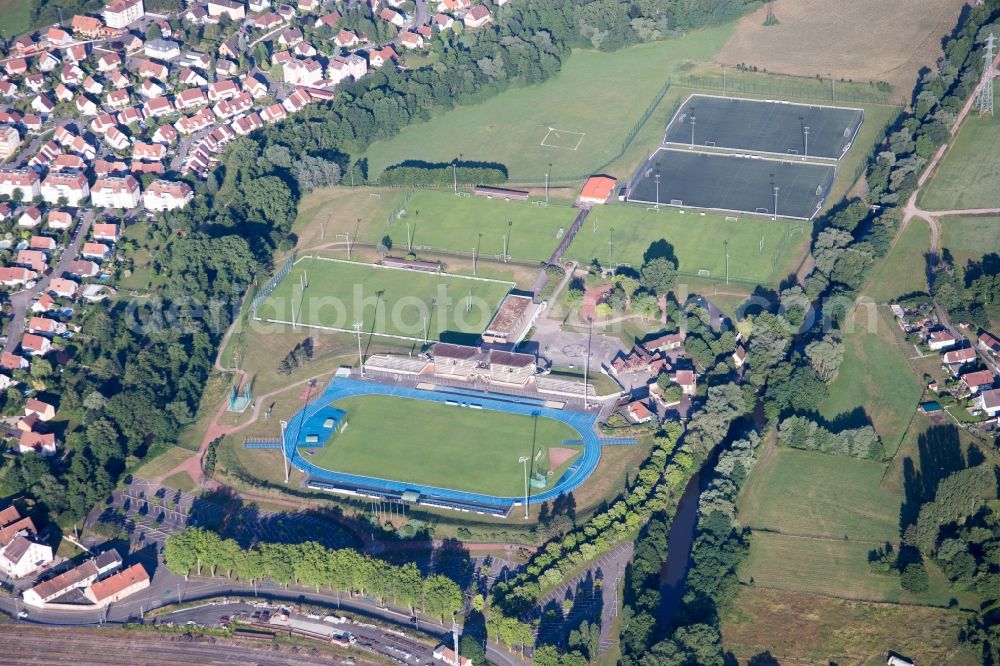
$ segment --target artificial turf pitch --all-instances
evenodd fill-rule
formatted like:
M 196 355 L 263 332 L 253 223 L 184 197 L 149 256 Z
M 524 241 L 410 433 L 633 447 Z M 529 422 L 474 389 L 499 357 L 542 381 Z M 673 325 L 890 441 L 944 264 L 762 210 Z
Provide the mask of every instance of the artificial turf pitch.
M 807 220 L 812 218 L 823 205 L 834 181 L 836 169 L 833 165 L 759 158 L 740 155 L 709 153 L 661 148 L 655 152 L 637 174 L 630 188 L 628 200 L 652 205 L 697 208 L 726 212 L 768 215 L 787 218 Z M 777 207 L 775 207 L 775 190 L 777 186 Z
M 840 159 L 851 146 L 864 118 L 863 109 L 808 105 L 780 101 L 734 98 L 695 94 L 690 96 L 679 108 L 666 130 L 664 142 L 696 147 L 713 147 L 779 155 L 807 156 L 811 158 Z
M 527 416 L 488 410 L 477 410 L 409 398 L 369 395 L 337 400 L 333 406 L 346 412 L 348 427 L 319 449 L 299 449 L 314 452 L 308 459 L 312 464 L 337 472 L 502 497 L 516 497 L 524 494 L 524 469 L 518 457 L 530 456 L 539 469 L 547 469 L 548 449 L 552 447 L 583 449 L 578 446 L 565 446 L 562 441 L 578 439 L 580 435 L 570 426 L 548 418 Z M 571 464 L 571 460 L 565 462 L 549 476 L 549 484 L 556 482 Z
M 318 256 L 308 256 L 299 259 L 289 273 L 257 308 L 255 318 L 265 321 L 291 324 L 293 319 L 299 325 L 321 329 L 351 331 L 356 322 L 360 322 L 362 332 L 415 339 L 462 341 L 462 337 L 481 334 L 513 283 L 383 267 L 367 264 L 334 260 Z M 301 286 L 304 281 L 306 285 L 303 296 Z

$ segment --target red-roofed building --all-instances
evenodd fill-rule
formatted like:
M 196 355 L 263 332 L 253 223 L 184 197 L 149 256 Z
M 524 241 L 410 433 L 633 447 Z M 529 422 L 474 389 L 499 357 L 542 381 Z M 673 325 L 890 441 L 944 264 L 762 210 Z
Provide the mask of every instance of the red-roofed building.
M 579 196 L 580 203 L 585 204 L 604 204 L 610 196 L 614 189 L 617 181 L 613 178 L 605 176 L 592 176 L 586 182 Z
M 39 355 L 45 355 L 52 347 L 50 340 L 44 337 L 34 334 L 26 333 L 21 340 L 22 351 L 32 356 Z
M 120 572 L 99 581 L 92 583 L 84 592 L 85 596 L 94 604 L 101 607 L 117 602 L 124 598 L 149 587 L 150 583 L 149 575 L 141 564 L 137 563 Z

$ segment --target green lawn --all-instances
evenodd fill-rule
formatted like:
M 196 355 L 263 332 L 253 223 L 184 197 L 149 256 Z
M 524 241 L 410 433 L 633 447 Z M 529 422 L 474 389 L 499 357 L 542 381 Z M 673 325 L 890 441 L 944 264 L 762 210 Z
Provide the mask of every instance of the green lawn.
M 896 340 L 884 313 L 868 307 L 859 307 L 855 314 L 853 331 L 845 334 L 845 356 L 836 379 L 831 383 L 829 396 L 820 404 L 819 413 L 829 421 L 839 420 L 846 426 L 864 425 L 869 418 L 885 445 L 887 456 L 894 453 L 912 418 L 922 393 L 922 386 L 908 364 L 902 348 Z
M 362 332 L 419 339 L 450 339 L 467 334 L 480 334 L 511 287 L 510 283 L 440 274 L 432 274 L 329 259 L 316 255 L 301 256 L 291 271 L 257 309 L 257 318 L 291 323 L 294 308 L 296 323 L 350 331 L 355 322 L 362 322 Z M 302 278 L 308 280 L 304 299 L 300 289 Z
M 728 251 L 730 279 L 759 283 L 776 281 L 793 272 L 809 241 L 809 225 L 801 222 L 774 221 L 746 216 L 739 217 L 739 221 L 726 220 L 725 216 L 666 208 L 653 212 L 639 205 L 614 204 L 595 208 L 590 214 L 568 250 L 567 256 L 585 263 L 597 258 L 604 265 L 625 263 L 636 268 L 642 265 L 644 254 L 653 242 L 663 239 L 671 246 L 678 263 L 678 271 L 694 274 L 701 270 L 708 270 L 711 278 L 724 279 L 726 274 L 726 255 Z
M 6 39 L 12 39 L 31 29 L 33 11 L 37 4 L 37 0 L 0 0 L 0 36 Z
M 941 246 L 952 255 L 957 265 L 964 266 L 971 259 L 977 260 L 989 253 L 1000 253 L 1000 216 L 949 216 L 940 218 L 939 222 L 942 233 Z
M 927 264 L 925 256 L 930 246 L 930 228 L 922 219 L 913 218 L 880 266 L 872 282 L 872 286 L 869 291 L 869 296 L 880 303 L 888 303 L 903 295 L 915 292 L 927 292 L 926 268 Z
M 947 210 L 973 208 L 1000 207 L 1000 194 L 995 185 L 1000 177 L 1000 161 L 996 160 L 995 147 L 1000 140 L 1000 117 L 980 117 L 973 112 L 967 118 L 944 158 L 938 166 L 932 179 L 923 189 L 919 201 L 920 207 L 926 210 Z
M 946 579 L 931 563 L 927 564 L 930 577 L 928 592 L 915 595 L 903 590 L 896 575 L 881 575 L 872 572 L 868 564 L 868 553 L 873 548 L 872 544 L 840 540 L 807 539 L 777 534 L 754 532 L 750 555 L 741 568 L 740 576 L 743 581 L 753 580 L 755 584 L 764 587 L 831 595 L 843 598 L 940 605 L 945 606 L 953 595 Z
M 562 447 L 563 440 L 580 438 L 574 429 L 558 421 L 486 410 L 475 410 L 422 400 L 373 395 L 347 398 L 332 404 L 347 413 L 348 427 L 308 459 L 314 464 L 334 471 L 498 496 L 518 496 L 524 493 L 523 467 L 517 459 L 526 455 L 543 462 L 548 447 Z M 557 480 L 570 464 L 567 460 L 549 478 L 551 483 Z
M 899 510 L 903 497 L 883 489 L 879 484 L 886 466 L 877 462 L 860 460 L 814 452 L 777 448 L 770 457 L 762 461 L 751 477 L 740 499 L 740 521 L 756 530 L 773 530 L 790 534 L 816 536 L 842 539 L 845 535 L 853 539 L 881 541 L 898 539 Z
M 405 206 L 405 214 L 394 220 L 387 226 L 382 218 L 363 223 L 357 237 L 363 242 L 379 243 L 386 234 L 390 236 L 394 253 L 403 253 L 408 246 L 419 252 L 442 249 L 472 254 L 474 249 L 481 257 L 503 257 L 506 236 L 507 253 L 514 259 L 537 261 L 547 260 L 563 235 L 570 227 L 579 211 L 565 204 L 542 206 L 528 202 L 508 201 L 470 196 L 456 196 L 453 192 L 418 191 Z
M 482 103 L 458 108 L 428 122 L 410 125 L 392 139 L 372 144 L 367 153 L 370 177 L 375 178 L 389 165 L 412 159 L 447 163 L 460 156 L 467 160 L 490 161 L 506 164 L 513 182 L 542 182 L 550 162 L 554 179 L 569 179 L 586 175 L 615 157 L 632 129 L 666 81 L 683 70 L 692 61 L 708 61 L 715 56 L 732 33 L 735 23 L 719 27 L 691 32 L 682 37 L 639 45 L 611 53 L 577 49 L 563 64 L 562 70 L 546 83 L 511 89 Z M 561 136 L 551 135 L 546 139 L 550 127 L 567 132 Z

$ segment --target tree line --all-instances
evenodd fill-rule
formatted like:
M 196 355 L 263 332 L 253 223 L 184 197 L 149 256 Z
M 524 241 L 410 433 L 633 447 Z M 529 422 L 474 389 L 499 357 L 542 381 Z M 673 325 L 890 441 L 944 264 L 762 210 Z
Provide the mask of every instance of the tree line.
M 315 588 L 317 592 L 326 589 L 375 597 L 380 604 L 389 601 L 405 606 L 412 612 L 418 609 L 443 621 L 462 610 L 465 598 L 459 585 L 445 576 L 436 574 L 423 576 L 415 563 L 395 565 L 348 548 L 330 549 L 316 542 L 294 544 L 259 542 L 248 550 L 232 539 L 225 539 L 214 532 L 193 526 L 167 537 L 164 553 L 168 569 L 173 573 L 186 576 L 208 574 L 247 582 L 272 581 L 280 585 L 299 584 Z
M 507 171 L 503 165 L 489 163 L 477 164 L 458 162 L 454 164 L 418 162 L 411 161 L 388 167 L 378 179 L 380 185 L 397 186 L 401 185 L 424 186 L 450 186 L 454 184 L 487 185 L 497 185 L 507 181 Z
M 798 449 L 814 451 L 835 455 L 841 455 L 863 459 L 880 460 L 884 458 L 884 451 L 880 438 L 872 426 L 867 425 L 856 428 L 842 430 L 835 433 L 803 416 L 790 416 L 782 421 L 778 428 L 778 441 L 780 445 Z

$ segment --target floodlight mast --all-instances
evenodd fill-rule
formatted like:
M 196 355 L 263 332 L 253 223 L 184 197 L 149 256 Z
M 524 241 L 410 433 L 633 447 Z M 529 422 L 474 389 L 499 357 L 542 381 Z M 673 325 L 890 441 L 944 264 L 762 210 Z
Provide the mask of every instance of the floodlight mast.
M 804 150 L 804 157 L 808 159 L 808 141 L 810 128 L 807 124 L 804 128 L 804 143 L 805 141 Z
M 280 420 L 281 442 L 281 448 L 282 452 L 283 466 L 285 473 L 285 483 L 288 484 L 289 480 L 289 473 L 285 437 L 288 422 L 284 420 Z
M 778 196 L 779 188 L 776 184 L 773 188 L 774 198 L 774 205 L 773 220 L 777 220 L 777 216 Z
M 528 484 L 527 463 L 530 459 L 530 456 L 520 456 L 518 462 L 524 464 L 524 488 L 525 492 L 524 497 L 524 518 L 528 520 Z
M 353 327 L 357 335 L 359 362 L 360 372 L 363 379 L 365 377 L 361 343 L 361 331 L 363 326 L 363 322 L 359 321 L 353 324 Z

